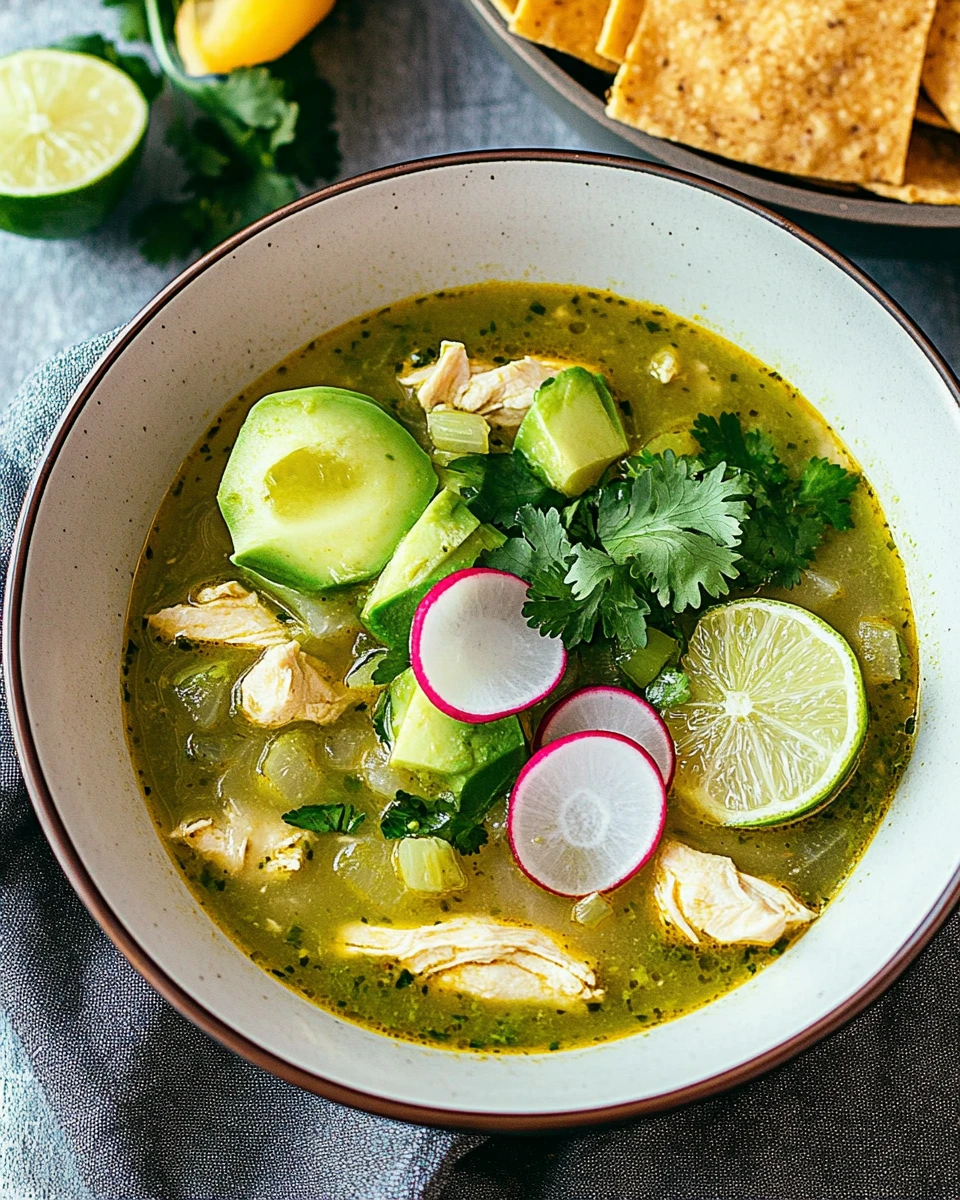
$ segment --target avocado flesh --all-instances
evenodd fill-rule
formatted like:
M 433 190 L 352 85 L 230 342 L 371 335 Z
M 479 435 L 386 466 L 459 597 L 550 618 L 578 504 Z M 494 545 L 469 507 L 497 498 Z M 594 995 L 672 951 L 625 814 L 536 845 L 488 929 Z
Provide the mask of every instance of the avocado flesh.
M 390 692 L 393 741 L 390 760 L 391 766 L 426 776 L 442 787 L 459 796 L 463 807 L 479 806 L 505 791 L 518 772 L 525 758 L 525 743 L 519 721 L 514 716 L 482 724 L 468 724 L 449 717 L 434 706 L 417 684 L 412 670 L 408 669 L 393 681 Z
M 593 374 L 581 367 L 570 367 L 541 386 L 516 435 L 514 449 L 520 451 L 531 467 L 548 485 L 567 496 L 576 496 L 597 483 L 608 466 L 628 452 L 629 446 L 618 411 L 602 376 Z
M 380 572 L 407 531 L 414 525 L 436 490 L 437 482 L 430 460 L 407 431 L 369 397 L 335 388 L 317 387 L 270 394 L 253 406 L 239 433 L 218 491 L 218 502 L 234 544 L 233 562 L 279 584 L 311 593 L 368 579 Z
M 417 522 L 400 543 L 369 596 L 361 613 L 361 620 L 370 632 L 392 649 L 406 644 L 417 606 L 433 585 L 453 572 L 472 566 L 483 550 L 492 549 L 504 542 L 504 536 L 490 526 L 482 526 L 459 496 L 444 489 L 431 502 Z

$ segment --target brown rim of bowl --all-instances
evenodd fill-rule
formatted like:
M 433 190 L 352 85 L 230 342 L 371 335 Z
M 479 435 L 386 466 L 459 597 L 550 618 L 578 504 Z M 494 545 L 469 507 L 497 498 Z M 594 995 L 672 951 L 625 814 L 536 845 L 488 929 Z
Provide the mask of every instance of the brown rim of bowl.
M 741 191 L 764 204 L 851 223 L 894 228 L 955 230 L 960 227 L 960 209 L 955 205 L 912 204 L 874 195 L 855 186 L 773 172 L 702 151 L 688 145 L 652 135 L 607 116 L 602 97 L 572 74 L 566 65 L 583 68 L 601 78 L 598 70 L 511 33 L 504 18 L 490 0 L 461 0 L 508 66 L 568 123 L 622 153 L 633 153 Z
M 657 1113 L 708 1097 L 748 1081 L 785 1062 L 850 1020 L 872 1002 L 900 975 L 941 926 L 960 897 L 960 870 L 904 945 L 866 985 L 831 1012 L 790 1039 L 732 1069 L 695 1084 L 647 1099 L 600 1107 L 532 1114 L 503 1114 L 440 1109 L 384 1098 L 327 1080 L 266 1051 L 206 1009 L 167 975 L 134 939 L 98 889 L 71 842 L 43 775 L 28 718 L 19 653 L 22 593 L 33 528 L 48 479 L 67 436 L 104 375 L 147 323 L 207 268 L 256 235 L 294 213 L 370 184 L 447 167 L 486 166 L 521 161 L 585 164 L 664 177 L 710 193 L 749 210 L 797 238 L 852 278 L 900 324 L 931 362 L 960 406 L 960 385 L 932 343 L 876 284 L 831 248 L 782 217 L 732 190 L 670 168 L 592 152 L 517 149 L 492 152 L 472 152 L 421 159 L 376 170 L 310 194 L 259 220 L 202 257 L 171 282 L 125 327 L 81 384 L 57 426 L 26 496 L 12 547 L 3 615 L 3 666 L 13 731 L 27 787 L 42 828 L 72 886 L 110 939 L 141 975 L 185 1017 L 237 1054 L 282 1079 L 328 1099 L 385 1117 L 453 1129 L 520 1133 L 569 1129 Z

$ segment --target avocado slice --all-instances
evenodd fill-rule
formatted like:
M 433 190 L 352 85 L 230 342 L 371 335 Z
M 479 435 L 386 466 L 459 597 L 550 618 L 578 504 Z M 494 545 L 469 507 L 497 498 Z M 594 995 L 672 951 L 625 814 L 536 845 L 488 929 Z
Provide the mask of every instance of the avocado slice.
M 514 449 L 521 452 L 533 470 L 550 486 L 568 496 L 576 496 L 597 483 L 607 467 L 628 452 L 629 446 L 617 408 L 602 376 L 593 374 L 582 367 L 572 367 L 564 370 L 541 386 L 516 435 Z
M 436 490 L 437 482 L 430 460 L 408 432 L 369 397 L 331 387 L 316 387 L 269 394 L 252 407 L 237 437 L 218 491 L 218 502 L 234 543 L 233 561 L 274 582 L 304 591 L 315 591 L 365 580 L 379 573 L 402 538 L 420 516 Z
M 514 716 L 482 724 L 466 724 L 445 715 L 432 704 L 415 680 L 412 670 L 408 669 L 396 678 L 390 686 L 392 746 L 390 761 L 392 766 L 428 777 L 460 798 L 462 806 L 477 809 L 504 792 L 516 776 L 526 756 L 524 737 L 518 719 Z
M 370 594 L 361 613 L 361 620 L 370 632 L 392 649 L 407 644 L 416 607 L 435 583 L 453 572 L 472 566 L 483 550 L 492 549 L 503 543 L 505 537 L 491 526 L 483 526 L 459 496 L 448 490 L 442 490 L 431 502 L 413 527 L 403 538 Z

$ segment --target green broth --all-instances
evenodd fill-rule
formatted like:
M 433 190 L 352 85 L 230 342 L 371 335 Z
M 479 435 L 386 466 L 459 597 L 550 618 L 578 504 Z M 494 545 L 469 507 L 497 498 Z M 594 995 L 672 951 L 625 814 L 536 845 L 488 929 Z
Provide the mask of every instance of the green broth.
M 490 843 L 463 861 L 469 887 L 442 900 L 401 892 L 377 824 L 389 796 L 375 793 L 361 779 L 363 764 L 391 783 L 367 713 L 353 713 L 328 728 L 300 727 L 324 766 L 326 799 L 348 801 L 368 814 L 356 836 L 323 835 L 312 839 L 312 856 L 292 878 L 271 880 L 254 860 L 234 877 L 212 872 L 182 848 L 166 841 L 195 894 L 219 926 L 262 967 L 327 1010 L 400 1037 L 485 1051 L 558 1049 L 623 1036 L 686 1012 L 744 981 L 786 949 L 786 939 L 772 948 L 681 944 L 665 932 L 651 898 L 651 866 L 611 895 L 615 915 L 592 930 L 571 922 L 571 901 L 540 890 L 518 871 L 505 840 L 503 804 L 489 819 Z M 395 379 L 412 353 L 436 348 L 441 339 L 462 340 L 471 355 L 496 363 L 529 354 L 584 363 L 607 376 L 635 448 L 662 433 L 688 430 L 697 414 L 736 410 L 746 425 L 769 432 L 785 462 L 795 467 L 816 453 L 849 463 L 847 452 L 816 412 L 781 377 L 717 335 L 654 306 L 556 285 L 494 283 L 402 301 L 316 338 L 232 400 L 185 462 L 157 515 L 136 575 L 130 606 L 124 686 L 131 750 L 151 812 L 163 838 L 181 821 L 218 814 L 230 800 L 250 819 L 277 823 L 284 806 L 256 770 L 276 731 L 255 728 L 230 712 L 228 683 L 221 709 L 200 730 L 174 689 L 184 671 L 221 662 L 229 684 L 254 662 L 255 651 L 164 646 L 147 635 L 142 618 L 207 583 L 238 577 L 228 558 L 231 546 L 214 497 L 236 431 L 253 403 L 270 392 L 323 383 L 367 393 L 387 405 L 424 442 L 425 418 Z M 741 869 L 784 884 L 806 903 L 820 907 L 834 895 L 879 825 L 911 752 L 917 697 L 917 647 L 903 569 L 875 497 L 865 481 L 853 499 L 854 530 L 829 536 L 804 582 L 791 592 L 764 592 L 809 607 L 856 645 L 859 621 L 878 617 L 896 625 L 905 648 L 901 681 L 868 685 L 870 725 L 857 770 L 838 798 L 818 813 L 787 827 L 748 831 L 711 827 L 670 804 L 667 830 L 698 849 L 730 855 Z M 339 957 L 331 946 L 337 928 L 350 921 L 412 925 L 480 913 L 537 925 L 597 963 L 604 1000 L 590 1005 L 497 1004 L 427 986 L 372 959 Z M 373 640 L 363 634 L 356 616 L 363 589 L 310 599 L 318 636 L 303 646 L 342 673 Z M 649 358 L 672 346 L 686 368 L 683 380 L 664 386 L 648 373 Z M 608 681 L 606 665 L 589 655 L 573 655 L 564 687 Z M 831 596 L 821 580 L 835 580 L 840 590 Z

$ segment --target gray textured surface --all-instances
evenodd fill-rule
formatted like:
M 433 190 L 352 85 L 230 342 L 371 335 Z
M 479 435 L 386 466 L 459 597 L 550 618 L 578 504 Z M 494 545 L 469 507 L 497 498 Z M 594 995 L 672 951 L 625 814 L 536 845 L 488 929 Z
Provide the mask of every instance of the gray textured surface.
M 340 0 L 335 16 L 318 38 L 318 52 L 338 93 L 345 176 L 419 155 L 469 148 L 518 145 L 581 147 L 584 143 L 509 74 L 454 0 Z M 81 338 L 125 321 L 176 272 L 144 265 L 125 234 L 131 213 L 168 187 L 174 167 L 157 134 L 156 124 L 137 186 L 107 228 L 75 243 L 35 243 L 0 233 L 0 404 L 5 403 L 19 382 L 40 359 Z M 89 1200 L 77 1177 L 64 1142 L 35 1083 L 25 1057 L 0 1012 L 0 1200 Z M 905 305 L 954 363 L 960 362 L 960 297 L 955 243 L 918 247 L 901 233 L 874 232 L 867 236 L 833 228 L 827 232 Z M 0 53 L 95 29 L 112 32 L 114 18 L 93 0 L 0 0 Z M 491 1184 L 489 1196 L 505 1194 Z

